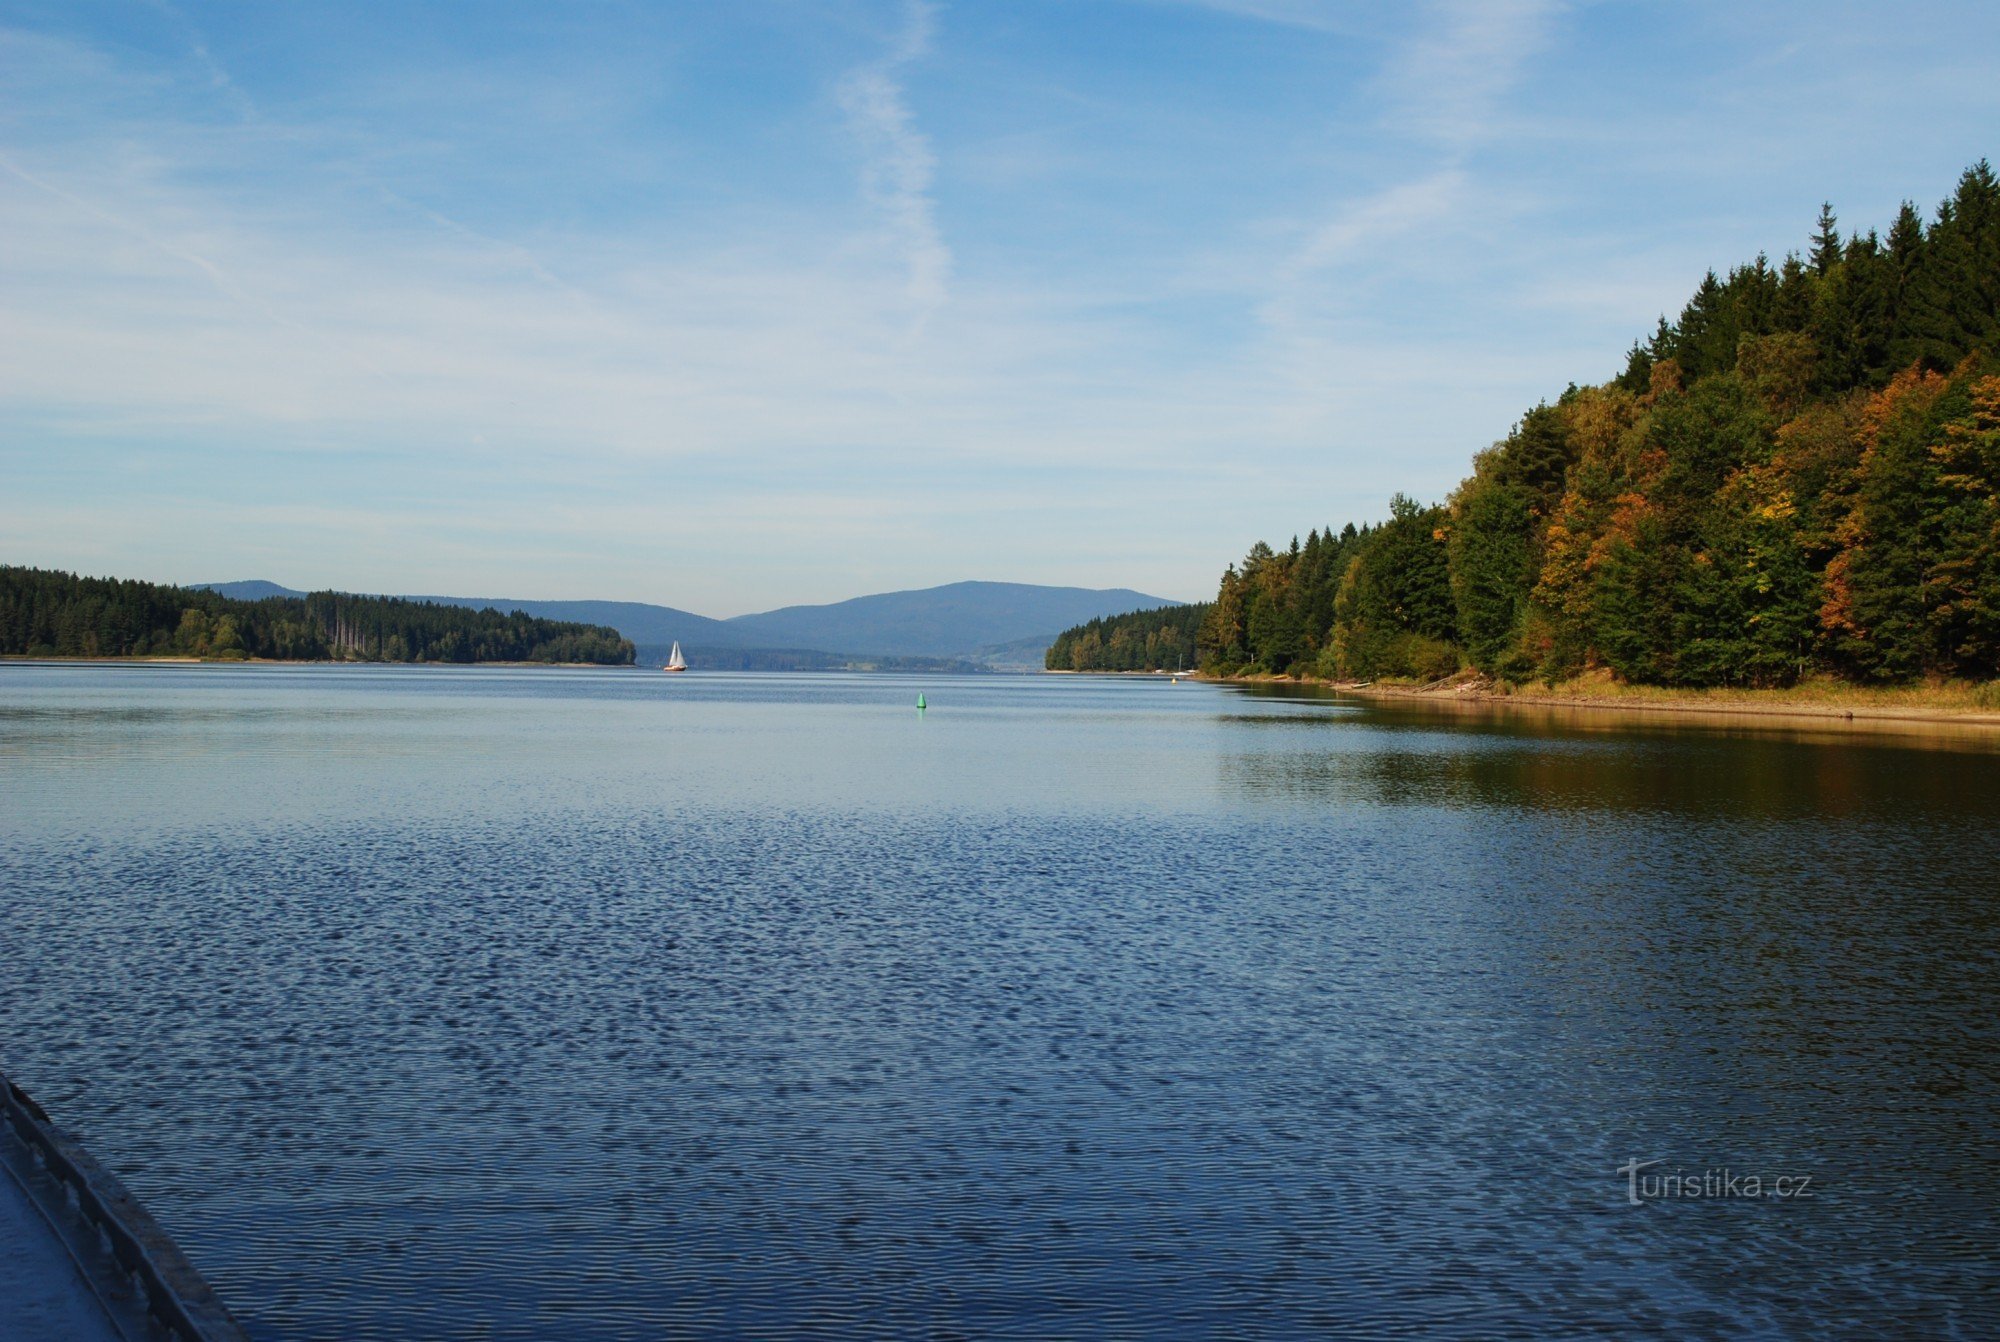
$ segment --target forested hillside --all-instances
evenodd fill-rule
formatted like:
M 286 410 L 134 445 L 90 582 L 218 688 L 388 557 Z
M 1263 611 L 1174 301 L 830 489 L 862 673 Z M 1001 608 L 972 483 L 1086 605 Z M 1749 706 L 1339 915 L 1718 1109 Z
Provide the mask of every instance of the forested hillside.
M 209 591 L 123 580 L 79 577 L 63 572 L 0 566 L 0 654 L 69 657 L 175 656 L 402 662 L 576 662 L 630 664 L 634 645 L 609 628 L 395 599 L 325 592 L 244 602 Z
M 1133 671 L 1195 669 L 1198 663 L 1197 637 L 1210 608 L 1206 602 L 1101 617 L 1062 632 L 1044 655 L 1047 670 Z
M 1508 680 L 1557 679 L 1600 666 L 1629 681 L 1674 685 L 1784 685 L 1815 671 L 1873 683 L 2000 674 L 2000 184 L 1984 161 L 1969 169 L 1929 223 L 1907 203 L 1887 232 L 1843 236 L 1831 208 L 1824 209 L 1807 253 L 1705 276 L 1683 311 L 1631 350 L 1623 375 L 1532 408 L 1506 438 L 1475 457 L 1472 475 L 1440 506 L 1393 499 L 1386 522 L 1274 551 L 1260 543 L 1226 573 L 1199 636 L 1202 665 L 1211 672 L 1438 678 L 1466 665 Z

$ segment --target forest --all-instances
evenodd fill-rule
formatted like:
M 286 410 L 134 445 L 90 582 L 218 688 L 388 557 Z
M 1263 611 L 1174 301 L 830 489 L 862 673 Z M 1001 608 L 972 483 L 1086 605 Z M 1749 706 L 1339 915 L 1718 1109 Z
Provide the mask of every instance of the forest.
M 0 565 L 0 655 L 51 657 L 173 656 L 226 660 L 258 659 L 460 663 L 515 662 L 631 664 L 634 646 L 611 628 L 385 597 L 326 592 L 245 602 L 204 590 Z
M 1197 637 L 1210 605 L 1208 603 L 1163 607 L 1095 619 L 1059 634 L 1045 655 L 1045 666 L 1051 670 L 1117 671 L 1194 670 L 1198 664 Z
M 1317 529 L 1281 550 L 1259 543 L 1224 573 L 1195 638 L 1205 673 L 1434 680 L 1471 668 L 1503 682 L 1556 681 L 1601 668 L 1628 682 L 1678 686 L 1783 686 L 1813 674 L 1877 684 L 2000 677 L 2000 182 L 1981 160 L 1928 220 L 1907 202 L 1887 231 L 1843 234 L 1831 206 L 1823 207 L 1808 248 L 1773 266 L 1766 257 L 1704 278 L 1678 316 L 1632 347 L 1621 375 L 1533 407 L 1502 440 L 1474 456 L 1471 473 L 1443 503 L 1392 498 L 1387 518 L 1363 528 Z M 1140 612 L 1067 631 L 1048 654 L 1051 669 L 1170 669 L 1181 648 L 1150 640 L 1160 612 Z

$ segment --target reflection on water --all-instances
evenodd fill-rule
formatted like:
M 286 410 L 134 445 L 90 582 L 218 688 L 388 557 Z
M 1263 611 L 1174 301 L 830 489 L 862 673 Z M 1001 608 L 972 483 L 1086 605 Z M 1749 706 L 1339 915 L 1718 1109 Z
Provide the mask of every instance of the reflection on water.
M 1372 698 L 1312 685 L 1263 683 L 1241 687 L 1240 693 L 1268 700 L 1365 711 L 1379 725 L 1419 725 L 1508 734 L 1569 735 L 1610 735 L 1627 739 L 1664 735 L 1849 745 L 1874 744 L 1910 749 L 2000 752 L 2000 715 L 1986 713 L 1968 717 L 1932 719 L 1863 713 L 1846 718 L 1774 704 L 1762 709 L 1739 705 L 1704 708 L 1653 704 L 1638 699 L 1622 705 L 1560 705 L 1498 699 L 1466 699 L 1443 696 Z
M 1645 722 L 1627 728 L 1118 680 L 703 676 L 428 669 L 0 668 L 0 1028 L 8 1066 L 145 1196 L 260 1337 L 1059 1336 L 1989 1335 L 2000 1328 L 1995 1288 L 1996 798 L 1989 752 Z M 1691 1199 L 1631 1207 L 1621 1163 L 1811 1176 L 1810 1200 Z

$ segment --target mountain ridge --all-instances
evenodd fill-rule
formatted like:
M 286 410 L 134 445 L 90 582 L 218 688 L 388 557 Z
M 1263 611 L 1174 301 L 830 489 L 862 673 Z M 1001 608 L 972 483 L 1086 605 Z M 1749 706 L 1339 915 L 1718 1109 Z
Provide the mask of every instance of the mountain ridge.
M 839 602 L 795 605 L 720 620 L 656 603 L 592 600 L 535 600 L 407 594 L 402 599 L 447 605 L 523 612 L 532 616 L 610 626 L 640 646 L 683 644 L 691 655 L 698 650 L 801 650 L 854 657 L 912 657 L 967 661 L 995 667 L 1040 667 L 1042 649 L 1063 629 L 1099 616 L 1182 603 L 1124 588 L 1098 589 L 970 580 L 930 587 L 871 594 Z M 244 600 L 303 594 L 264 579 L 192 585 Z

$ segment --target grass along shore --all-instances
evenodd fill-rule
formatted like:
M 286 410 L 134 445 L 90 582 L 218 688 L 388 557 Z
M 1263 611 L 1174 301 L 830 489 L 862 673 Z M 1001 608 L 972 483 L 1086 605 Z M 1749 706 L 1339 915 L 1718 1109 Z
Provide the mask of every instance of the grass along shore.
M 2000 682 L 1945 682 L 1895 686 L 1864 686 L 1831 678 L 1810 678 L 1787 688 L 1675 688 L 1622 683 L 1603 670 L 1547 685 L 1497 682 L 1470 670 L 1430 683 L 1397 681 L 1345 682 L 1272 676 L 1219 677 L 1222 683 L 1295 683 L 1316 685 L 1358 697 L 1665 713 L 1733 714 L 1747 716 L 1981 724 L 2000 727 Z

